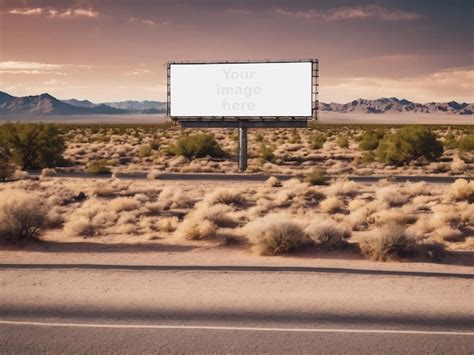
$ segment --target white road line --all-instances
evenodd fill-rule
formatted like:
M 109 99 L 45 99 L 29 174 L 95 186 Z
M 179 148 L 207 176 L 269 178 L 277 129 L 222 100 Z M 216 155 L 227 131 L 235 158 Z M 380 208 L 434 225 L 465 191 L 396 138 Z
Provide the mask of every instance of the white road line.
M 407 330 L 392 330 L 386 329 L 382 330 L 372 329 L 348 329 L 326 328 L 279 328 L 257 327 L 220 326 L 179 325 L 127 324 L 105 324 L 83 323 L 69 323 L 47 322 L 15 321 L 5 320 L 0 320 L 0 325 L 14 325 L 33 326 L 56 327 L 89 328 L 135 329 L 137 329 L 192 330 L 220 330 L 243 331 L 278 332 L 297 332 L 320 333 L 358 333 L 381 334 L 407 334 L 430 335 L 449 335 L 474 336 L 474 332 L 444 331 L 429 331 Z

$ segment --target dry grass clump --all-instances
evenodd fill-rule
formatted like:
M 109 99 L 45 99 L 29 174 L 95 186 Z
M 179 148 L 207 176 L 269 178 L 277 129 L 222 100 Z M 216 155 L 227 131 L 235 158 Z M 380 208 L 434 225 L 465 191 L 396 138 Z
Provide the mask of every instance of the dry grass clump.
M 155 180 L 160 178 L 161 172 L 158 170 L 151 170 L 147 175 L 147 179 L 150 180 Z
M 139 209 L 141 205 L 141 203 L 135 199 L 130 197 L 122 197 L 114 199 L 110 202 L 109 206 L 114 212 L 129 211 Z
M 415 251 L 416 243 L 414 238 L 408 235 L 408 234 L 403 226 L 393 223 L 388 223 L 373 230 L 370 235 L 364 238 L 359 241 L 359 246 L 362 253 L 368 259 L 376 261 L 385 261 L 398 260 L 412 255 Z
M 20 190 L 13 189 L 9 190 L 0 191 L 0 241 L 5 241 L 9 242 L 14 241 L 19 242 L 23 242 L 29 239 L 37 238 L 40 234 L 41 228 L 46 224 L 46 211 L 39 195 L 32 192 L 27 192 Z
M 344 207 L 344 204 L 339 198 L 335 197 L 330 197 L 320 202 L 320 207 L 323 212 L 330 213 L 330 214 L 338 212 Z
M 373 223 L 376 225 L 395 224 L 402 225 L 415 223 L 417 219 L 415 215 L 405 210 L 397 208 L 397 209 L 382 210 L 371 215 L 369 219 L 369 223 Z
M 158 220 L 157 227 L 159 231 L 167 232 L 171 232 L 175 231 L 177 227 L 179 222 L 177 217 L 163 217 Z
M 244 204 L 246 200 L 241 191 L 235 189 L 227 188 L 221 188 L 212 192 L 204 197 L 203 201 L 209 205 L 221 204 L 230 205 L 240 205 Z
M 469 181 L 469 182 L 465 179 L 457 179 L 450 187 L 450 192 L 451 198 L 457 201 L 467 201 L 470 203 L 474 203 L 474 181 Z
M 399 187 L 395 186 L 385 186 L 376 190 L 376 196 L 379 201 L 387 203 L 389 206 L 393 207 L 400 206 L 404 204 L 408 201 L 408 197 Z
M 464 240 L 464 237 L 462 232 L 457 229 L 455 229 L 448 225 L 445 225 L 435 230 L 435 235 L 437 239 L 441 241 L 452 242 L 460 242 Z
M 178 227 L 176 231 L 176 235 L 180 238 L 188 240 L 200 240 L 207 239 L 211 238 L 215 236 L 217 231 L 217 226 L 212 222 L 208 220 L 200 220 L 196 214 L 189 214 L 184 220 Z
M 459 174 L 463 173 L 466 169 L 466 165 L 465 161 L 456 156 L 453 160 L 450 166 L 451 171 L 455 174 Z
M 281 187 L 282 185 L 282 183 L 275 176 L 271 176 L 265 181 L 265 185 L 269 186 L 270 187 Z
M 343 180 L 338 180 L 331 184 L 326 190 L 327 194 L 333 196 L 348 196 L 353 197 L 357 195 L 360 191 L 361 189 L 362 188 L 360 184 L 355 183 L 354 181 L 350 181 L 346 179 L 341 179 Z
M 189 196 L 180 189 L 169 187 L 164 187 L 159 196 L 156 204 L 147 204 L 146 207 L 154 211 L 166 210 L 178 208 L 183 208 L 192 206 L 193 203 Z
M 242 230 L 255 251 L 261 255 L 274 255 L 286 253 L 300 249 L 304 246 L 309 244 L 310 241 L 307 237 L 301 225 L 294 221 L 294 216 L 287 214 L 277 213 L 279 214 L 271 214 L 257 219 L 247 224 Z
M 189 240 L 198 240 L 215 238 L 217 235 L 217 231 L 218 227 L 224 227 L 235 226 L 235 221 L 229 214 L 232 210 L 229 206 L 222 204 L 209 205 L 206 201 L 201 201 L 185 218 L 183 222 L 178 227 L 176 231 L 177 237 Z
M 85 237 L 94 235 L 96 231 L 96 227 L 87 217 L 81 216 L 76 216 L 78 217 L 73 217 L 68 220 L 64 226 L 64 231 L 66 235 L 71 236 L 85 236 Z
M 348 246 L 347 240 L 351 235 L 351 231 L 347 227 L 342 224 L 339 224 L 334 221 L 330 219 L 315 218 L 311 222 L 305 229 L 306 235 L 311 239 L 318 245 L 323 248 L 328 249 L 340 249 Z

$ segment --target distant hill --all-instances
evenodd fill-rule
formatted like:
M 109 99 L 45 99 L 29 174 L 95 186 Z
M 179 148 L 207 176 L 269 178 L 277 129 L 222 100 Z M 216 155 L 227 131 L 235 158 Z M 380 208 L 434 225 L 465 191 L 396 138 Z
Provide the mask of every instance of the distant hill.
M 463 103 L 458 103 L 454 101 L 443 103 L 437 103 L 433 102 L 425 104 L 416 103 L 403 99 L 393 98 L 382 98 L 374 100 L 358 99 L 345 104 L 335 103 L 320 103 L 320 109 L 323 111 L 328 111 L 344 113 L 354 112 L 365 113 L 439 113 L 462 114 L 474 114 L 474 109 L 473 104 Z
M 67 100 L 61 100 L 66 103 L 77 107 L 90 108 L 97 106 L 97 104 L 90 102 L 92 101 L 86 100 L 82 100 L 71 99 Z
M 140 101 L 126 100 L 128 101 L 114 102 L 106 102 L 103 104 L 113 107 L 133 111 L 144 111 L 151 110 L 154 114 L 155 112 L 152 111 L 166 112 L 167 102 L 153 101 L 144 100 L 146 101 Z
M 129 111 L 114 108 L 104 105 L 96 105 L 92 107 L 80 106 L 72 105 L 57 99 L 49 94 L 45 93 L 39 95 L 22 97 L 15 97 L 3 92 L 0 92 L 0 114 L 17 114 L 40 115 L 66 115 L 89 114 L 125 114 Z
M 0 114 L 58 115 L 87 114 L 152 114 L 165 113 L 167 103 L 158 101 L 136 101 L 130 100 L 126 101 L 102 103 L 97 104 L 87 100 L 70 99 L 61 101 L 46 93 L 34 96 L 16 97 L 0 91 Z M 443 103 L 432 102 L 424 104 L 416 103 L 403 99 L 393 97 L 373 100 L 359 99 L 344 104 L 338 103 L 320 103 L 320 110 L 327 112 L 350 113 L 373 113 L 377 114 L 404 113 L 425 113 L 430 114 L 443 113 L 463 115 L 474 115 L 474 107 L 472 103 L 458 103 L 454 101 Z

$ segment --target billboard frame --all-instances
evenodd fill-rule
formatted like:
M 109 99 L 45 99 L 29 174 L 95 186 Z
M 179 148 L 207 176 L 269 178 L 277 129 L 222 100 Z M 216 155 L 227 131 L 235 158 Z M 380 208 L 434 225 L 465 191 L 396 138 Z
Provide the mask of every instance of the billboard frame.
M 261 60 L 233 60 L 199 61 L 172 61 L 167 63 L 167 116 L 175 122 L 180 123 L 182 127 L 191 128 L 292 128 L 305 128 L 309 120 L 318 121 L 319 103 L 319 60 L 315 58 L 310 59 Z M 175 116 L 171 116 L 171 65 L 178 65 L 201 64 L 244 64 L 279 63 L 304 63 L 311 62 L 311 100 L 312 98 L 311 116 Z

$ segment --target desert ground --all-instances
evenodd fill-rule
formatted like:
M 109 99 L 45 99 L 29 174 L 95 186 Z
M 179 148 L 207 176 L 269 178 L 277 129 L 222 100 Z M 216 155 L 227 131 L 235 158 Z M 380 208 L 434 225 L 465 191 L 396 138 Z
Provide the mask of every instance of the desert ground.
M 44 169 L 38 179 L 18 170 L 15 181 L 0 184 L 0 192 L 5 199 L 32 200 L 36 207 L 48 210 L 41 228 L 41 240 L 58 243 L 91 242 L 203 247 L 223 247 L 257 255 L 276 255 L 297 252 L 341 250 L 371 260 L 385 261 L 415 258 L 439 262 L 447 251 L 472 251 L 474 247 L 474 183 L 470 178 L 474 171 L 474 157 L 472 151 L 451 144 L 454 137 L 468 137 L 473 127 L 435 127 L 431 129 L 444 144 L 442 155 L 430 162 L 418 159 L 407 164 L 388 164 L 376 159 L 373 147 L 377 132 L 396 132 L 399 128 L 379 126 L 374 128 L 326 126 L 322 125 L 305 129 L 281 129 L 251 130 L 249 138 L 249 166 L 246 175 L 257 174 L 268 176 L 267 181 L 205 181 L 170 181 L 160 180 L 160 173 L 236 173 L 237 131 L 221 129 L 211 130 L 215 154 L 198 157 L 176 150 L 181 140 L 200 133 L 207 134 L 210 130 L 187 130 L 167 124 L 155 126 L 63 126 L 61 130 L 66 142 L 64 168 Z M 390 178 L 395 175 L 416 176 L 446 176 L 454 178 L 451 184 L 437 184 L 422 182 L 394 183 Z M 347 176 L 380 176 L 378 183 L 362 184 L 348 180 Z M 144 172 L 148 180 L 131 180 L 116 177 L 122 172 Z M 83 172 L 82 178 L 66 178 L 55 175 L 66 171 Z M 293 177 L 282 182 L 271 174 L 286 174 Z M 100 177 L 102 173 L 110 173 L 109 177 Z

